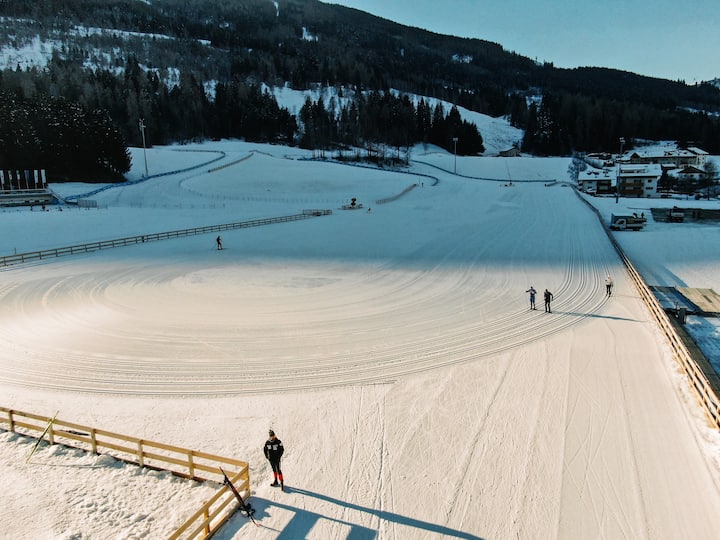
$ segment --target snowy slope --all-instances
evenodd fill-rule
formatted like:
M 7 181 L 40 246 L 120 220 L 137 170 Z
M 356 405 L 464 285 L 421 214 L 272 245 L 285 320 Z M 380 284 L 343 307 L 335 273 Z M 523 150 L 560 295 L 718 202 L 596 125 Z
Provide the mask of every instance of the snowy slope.
M 0 391 L 2 405 L 105 429 L 250 461 L 258 529 L 236 515 L 217 538 L 379 538 L 714 538 L 720 528 L 720 436 L 708 428 L 670 353 L 594 215 L 570 188 L 551 181 L 566 174 L 568 160 L 460 158 L 453 176 L 454 157 L 430 149 L 406 171 L 374 170 L 306 160 L 302 150 L 229 141 L 198 146 L 156 148 L 147 152 L 151 174 L 190 164 L 193 150 L 224 151 L 222 160 L 204 168 L 104 191 L 94 196 L 106 208 L 41 212 L 15 209 L 0 212 L 6 234 L 0 237 L 1 253 L 294 213 L 306 208 L 330 208 L 332 216 L 222 233 L 226 250 L 216 251 L 213 234 L 136 245 L 5 269 L 0 294 Z M 165 538 L 215 487 L 195 486 L 71 450 L 43 445 L 29 464 L 22 464 L 32 440 L 0 432 L 0 472 L 6 480 L 3 538 Z M 664 267 L 691 285 L 719 287 L 717 225 L 697 230 L 700 241 L 681 246 L 691 264 L 664 263 L 666 252 L 623 245 L 647 267 Z M 269 488 L 271 474 L 260 448 L 271 425 L 288 447 L 283 465 L 289 493 Z M 531 285 L 554 292 L 553 314 L 528 310 L 526 290 Z M 680 241 L 673 235 L 630 234 L 653 243 Z M 352 196 L 372 211 L 338 210 Z M 143 176 L 141 150 L 134 149 L 133 179 Z M 607 273 L 615 277 L 615 294 L 607 299 L 602 282 Z M 414 184 L 418 186 L 390 204 L 376 204 Z M 65 194 L 82 193 L 88 186 L 56 185 Z M 196 163 L 206 163 L 208 152 L 197 152 Z

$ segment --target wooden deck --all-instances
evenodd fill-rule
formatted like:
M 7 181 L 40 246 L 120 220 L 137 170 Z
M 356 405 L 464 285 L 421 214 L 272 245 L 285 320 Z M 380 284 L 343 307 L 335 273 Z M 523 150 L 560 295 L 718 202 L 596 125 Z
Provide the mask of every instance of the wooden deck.
M 666 312 L 670 312 L 676 314 L 679 309 L 684 308 L 687 314 L 699 314 L 701 310 L 695 303 L 691 301 L 675 287 L 657 286 L 649 286 L 650 289 L 658 300 L 661 306 Z
M 720 296 L 712 289 L 681 287 L 651 286 L 649 287 L 664 309 L 669 312 L 676 313 L 680 308 L 684 308 L 688 314 L 707 316 L 716 316 L 720 315 Z
M 677 291 L 691 302 L 697 306 L 702 314 L 720 314 L 720 296 L 712 289 L 677 287 Z

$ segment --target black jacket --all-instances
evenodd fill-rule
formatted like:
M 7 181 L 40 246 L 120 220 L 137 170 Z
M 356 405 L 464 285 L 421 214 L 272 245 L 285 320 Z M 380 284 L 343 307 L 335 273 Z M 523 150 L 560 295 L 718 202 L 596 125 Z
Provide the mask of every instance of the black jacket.
M 281 440 L 277 438 L 273 439 L 271 438 L 266 441 L 264 448 L 264 454 L 267 459 L 273 461 L 279 461 L 284 452 L 284 448 Z

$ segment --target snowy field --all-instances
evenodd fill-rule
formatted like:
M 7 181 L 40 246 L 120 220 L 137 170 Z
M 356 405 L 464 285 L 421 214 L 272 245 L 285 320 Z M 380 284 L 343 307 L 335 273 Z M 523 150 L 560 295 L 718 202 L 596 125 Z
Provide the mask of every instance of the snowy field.
M 129 435 L 249 461 L 258 529 L 236 513 L 216 539 L 534 539 L 538 538 L 717 539 L 720 526 L 720 434 L 708 427 L 660 332 L 639 297 L 593 211 L 567 186 L 567 158 L 458 158 L 433 148 L 415 148 L 408 171 L 396 172 L 305 160 L 307 153 L 292 148 L 223 142 L 147 150 L 149 175 L 195 166 L 199 168 L 97 192 L 98 209 L 7 210 L 1 213 L 0 255 L 129 236 L 293 214 L 309 208 L 333 209 L 331 216 L 222 233 L 225 250 L 217 251 L 213 234 L 140 244 L 4 269 L 0 286 L 0 405 L 6 406 Z M 0 431 L 0 469 L 5 485 L 1 539 L 52 539 L 165 538 L 217 489 L 61 447 L 41 446 L 29 464 L 23 462 L 34 440 Z M 644 232 L 615 234 L 649 284 L 720 288 L 720 224 L 652 224 Z M 271 473 L 261 448 L 271 426 L 287 446 L 283 465 L 288 493 L 270 487 Z M 591 198 L 602 214 L 672 202 Z M 527 309 L 529 286 L 555 293 L 551 314 Z M 62 196 L 83 195 L 99 186 L 53 185 Z M 134 148 L 131 180 L 143 179 L 143 152 Z M 615 280 L 614 294 L 608 299 L 602 282 L 609 273 Z M 339 210 L 354 196 L 363 210 Z M 418 186 L 386 205 L 375 202 L 399 194 L 412 185 Z

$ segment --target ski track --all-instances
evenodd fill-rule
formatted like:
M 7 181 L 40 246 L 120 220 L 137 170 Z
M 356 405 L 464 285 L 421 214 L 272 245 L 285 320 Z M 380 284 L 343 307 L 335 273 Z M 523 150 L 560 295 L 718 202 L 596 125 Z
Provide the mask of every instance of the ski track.
M 486 426 L 487 422 L 493 411 L 493 405 L 497 403 L 496 399 L 511 369 L 509 364 L 505 362 L 503 371 L 497 379 L 495 387 L 489 392 L 491 396 L 489 400 L 489 404 L 482 419 L 478 422 L 470 443 L 466 447 L 468 449 L 463 458 L 462 463 L 459 467 L 458 478 L 452 490 L 453 495 L 450 503 L 448 509 L 445 514 L 446 523 L 461 522 L 462 520 L 454 521 L 454 514 L 458 512 L 458 502 L 462 494 L 466 494 L 468 492 L 462 489 L 464 481 L 466 480 L 473 464 L 482 462 L 482 456 L 478 457 L 477 452 L 483 448 L 481 441 L 487 438 Z M 463 511 L 468 509 L 463 506 Z
M 552 314 L 527 309 L 526 283 L 513 283 L 512 272 L 532 239 L 533 226 L 545 217 L 539 210 L 527 216 L 526 236 L 506 247 L 509 269 L 488 265 L 484 254 L 497 252 L 502 239 L 493 232 L 519 188 L 510 188 L 491 207 L 484 222 L 450 230 L 440 238 L 431 238 L 407 259 L 424 258 L 431 264 L 406 265 L 402 256 L 368 268 L 330 268 L 325 276 L 299 275 L 296 281 L 273 289 L 270 298 L 242 300 L 256 313 L 237 321 L 237 307 L 219 296 L 206 282 L 230 279 L 231 268 L 148 262 L 143 266 L 104 262 L 100 253 L 7 271 L 4 277 L 19 281 L 0 288 L 3 312 L 13 313 L 12 324 L 0 327 L 0 337 L 7 346 L 0 356 L 0 381 L 38 388 L 100 393 L 146 395 L 231 395 L 391 382 L 401 376 L 485 358 L 558 333 L 600 312 L 607 301 L 601 285 L 612 255 L 606 243 L 586 242 L 565 219 L 553 219 L 553 241 L 541 240 L 547 247 L 547 263 L 557 269 L 550 287 L 555 296 Z M 45 319 L 66 330 L 47 346 L 30 347 L 34 330 Z M 544 286 L 537 284 L 540 306 Z M 357 288 L 368 291 L 366 296 L 357 295 Z M 169 310 L 174 316 L 160 316 Z

